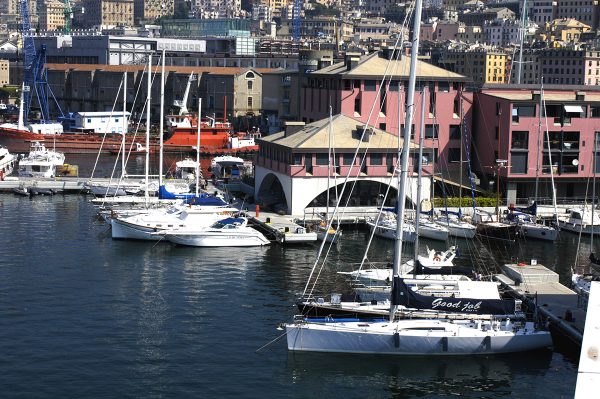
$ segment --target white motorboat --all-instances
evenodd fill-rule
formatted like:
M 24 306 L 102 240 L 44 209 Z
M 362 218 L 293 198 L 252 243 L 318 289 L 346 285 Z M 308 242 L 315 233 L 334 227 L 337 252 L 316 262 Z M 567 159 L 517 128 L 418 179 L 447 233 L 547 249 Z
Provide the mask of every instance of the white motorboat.
M 159 241 L 164 237 L 157 235 L 156 232 L 172 231 L 178 229 L 184 229 L 192 227 L 199 228 L 203 228 L 208 227 L 219 220 L 238 211 L 237 209 L 228 207 L 208 206 L 199 207 L 195 206 L 188 206 L 184 207 L 172 207 L 166 210 L 162 209 L 158 209 L 142 214 L 136 214 L 129 216 L 111 218 L 112 238 L 117 239 L 129 239 Z
M 376 236 L 388 239 L 395 240 L 396 238 L 396 227 L 397 229 L 395 218 L 390 218 L 389 215 L 382 215 L 378 221 L 375 219 L 367 218 L 366 222 L 371 232 Z M 414 243 L 416 234 L 414 225 L 406 223 L 403 226 L 403 231 L 402 238 L 404 242 L 409 242 Z
M 176 163 L 175 177 L 181 179 L 192 181 L 196 179 L 196 172 L 198 169 L 198 164 L 196 161 L 189 158 L 187 158 L 177 162 Z
M 30 151 L 27 157 L 23 158 L 19 161 L 19 176 L 51 178 L 55 176 L 56 172 L 56 166 L 63 165 L 65 158 L 65 154 L 46 149 L 44 144 L 36 141 L 32 143 Z
M 591 234 L 597 235 L 600 234 L 600 218 L 597 211 L 592 212 L 591 207 L 586 207 L 587 208 L 570 209 L 568 218 L 559 218 L 559 226 L 561 230 L 569 231 L 574 233 Z
M 228 155 L 224 155 L 213 158 L 211 162 L 211 171 L 217 179 L 225 179 L 240 178 L 245 161 L 241 158 Z
M 237 247 L 260 246 L 270 244 L 269 240 L 265 238 L 263 234 L 247 225 L 247 219 L 242 217 L 231 217 L 222 219 L 205 228 L 200 228 L 196 226 L 174 230 L 167 230 L 161 233 L 167 240 L 176 244 L 188 246 L 203 247 Z
M 13 172 L 16 161 L 16 157 L 8 151 L 7 147 L 1 146 L 0 147 L 0 180 L 2 180 Z

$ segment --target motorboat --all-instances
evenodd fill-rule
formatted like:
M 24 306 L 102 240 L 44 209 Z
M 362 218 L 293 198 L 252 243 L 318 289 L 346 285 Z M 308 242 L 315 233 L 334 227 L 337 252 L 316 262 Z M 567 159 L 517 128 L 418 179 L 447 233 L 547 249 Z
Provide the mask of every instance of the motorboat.
M 196 180 L 196 173 L 199 169 L 198 167 L 198 163 L 190 158 L 186 158 L 182 160 L 177 162 L 176 163 L 176 167 L 174 176 L 179 179 L 187 180 L 192 181 Z M 200 172 L 200 177 L 203 175 Z
M 569 216 L 565 218 L 559 218 L 559 226 L 561 230 L 569 231 L 574 233 L 591 234 L 597 235 L 600 234 L 600 218 L 597 211 L 592 212 L 590 207 L 572 209 L 568 209 Z
M 33 142 L 28 155 L 19 161 L 19 176 L 32 177 L 53 178 L 56 174 L 56 166 L 64 164 L 65 156 L 61 153 L 46 149 L 43 143 L 37 142 Z
M 211 171 L 216 179 L 232 179 L 241 178 L 244 165 L 245 161 L 241 158 L 228 155 L 224 155 L 213 158 L 211 162 Z
M 260 232 L 247 225 L 248 221 L 246 217 L 230 217 L 219 220 L 206 228 L 201 228 L 196 225 L 190 225 L 189 227 L 172 230 L 167 230 L 159 234 L 167 240 L 176 244 L 188 246 L 203 247 L 243 247 L 269 245 L 270 241 Z
M 9 152 L 7 148 L 3 146 L 0 146 L 0 180 L 4 180 L 4 178 L 12 173 L 14 169 L 17 160 L 15 156 Z

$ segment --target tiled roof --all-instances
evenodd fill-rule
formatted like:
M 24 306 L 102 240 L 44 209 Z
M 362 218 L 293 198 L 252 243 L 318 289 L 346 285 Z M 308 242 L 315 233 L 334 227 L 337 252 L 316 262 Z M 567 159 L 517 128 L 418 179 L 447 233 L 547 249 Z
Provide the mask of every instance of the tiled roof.
M 362 126 L 364 123 L 344 115 L 339 114 L 332 117 L 332 124 L 331 128 L 332 140 L 332 145 L 337 149 L 350 149 L 354 150 L 358 146 L 364 149 L 396 149 L 398 146 L 398 137 L 388 132 L 373 128 L 373 133 L 368 142 L 361 141 L 357 131 L 357 126 Z M 294 149 L 329 149 L 329 136 L 330 132 L 329 119 L 327 118 L 305 125 L 301 130 L 286 137 L 284 131 L 261 138 L 262 141 L 271 143 Z M 417 144 L 411 143 L 411 148 L 418 148 Z
M 348 71 L 344 62 L 337 63 L 319 70 L 312 73 L 312 75 L 340 75 L 344 77 L 363 77 L 382 78 L 386 73 L 392 74 L 396 77 L 408 78 L 409 74 L 411 57 L 403 55 L 400 59 L 391 61 L 379 56 L 377 52 L 361 57 L 360 61 L 356 67 Z M 437 67 L 421 60 L 417 60 L 417 79 L 447 80 L 457 81 L 468 80 L 468 78 L 462 75 Z

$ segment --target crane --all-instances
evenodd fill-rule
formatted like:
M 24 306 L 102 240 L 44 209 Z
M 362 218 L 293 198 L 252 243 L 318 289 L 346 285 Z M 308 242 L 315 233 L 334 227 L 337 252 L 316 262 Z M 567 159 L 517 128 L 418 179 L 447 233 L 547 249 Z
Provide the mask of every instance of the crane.
M 70 34 L 71 32 L 71 21 L 73 14 L 70 2 L 70 0 L 64 0 L 64 16 L 65 20 L 64 31 L 65 34 Z

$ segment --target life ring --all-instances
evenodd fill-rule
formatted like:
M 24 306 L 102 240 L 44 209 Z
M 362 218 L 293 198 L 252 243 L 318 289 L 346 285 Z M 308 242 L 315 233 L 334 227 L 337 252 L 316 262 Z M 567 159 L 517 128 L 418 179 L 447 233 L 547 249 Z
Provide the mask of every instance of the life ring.
M 436 255 L 433 259 L 434 262 L 440 262 L 441 260 L 440 256 Z

